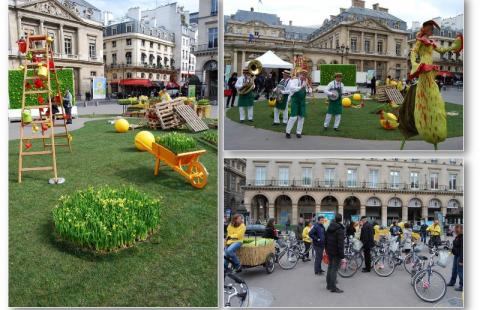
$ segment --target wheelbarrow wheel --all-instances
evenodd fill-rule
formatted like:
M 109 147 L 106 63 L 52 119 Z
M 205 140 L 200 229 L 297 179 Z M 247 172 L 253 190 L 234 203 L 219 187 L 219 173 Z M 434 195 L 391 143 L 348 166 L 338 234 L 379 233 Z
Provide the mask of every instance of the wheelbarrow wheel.
M 264 266 L 266 270 L 267 273 L 270 274 L 274 271 L 275 265 L 275 257 L 273 253 L 271 253 L 267 255 L 266 260 L 264 264 Z
M 189 176 L 191 185 L 196 188 L 203 188 L 207 183 L 208 172 L 207 171 L 203 164 L 197 161 L 195 161 L 190 163 L 187 169 L 187 173 Z

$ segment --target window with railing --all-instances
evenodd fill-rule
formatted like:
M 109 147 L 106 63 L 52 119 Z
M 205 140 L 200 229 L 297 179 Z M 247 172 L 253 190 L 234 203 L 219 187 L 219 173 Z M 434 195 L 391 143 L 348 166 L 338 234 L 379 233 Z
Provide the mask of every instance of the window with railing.
M 90 43 L 89 41 L 89 57 L 92 59 L 96 59 L 96 43 L 95 41 L 91 41 Z
M 126 60 L 126 64 L 128 64 L 128 65 L 132 64 L 132 53 L 130 52 L 126 52 L 125 56 Z
M 211 15 L 214 16 L 218 14 L 218 0 L 211 0 Z
M 379 170 L 377 169 L 371 169 L 369 170 L 368 179 L 368 187 L 371 188 L 376 188 L 378 187 L 379 179 Z
M 255 169 L 255 185 L 258 186 L 262 186 L 266 185 L 266 167 L 264 166 L 256 166 Z
M 437 173 L 432 172 L 431 174 L 430 172 L 430 189 L 436 190 L 439 189 L 438 178 L 439 180 L 439 174 Z
M 364 43 L 364 49 L 366 53 L 370 53 L 370 40 L 365 40 Z
M 288 186 L 289 184 L 289 168 L 287 167 L 279 167 L 278 174 L 278 185 L 281 186 Z
M 396 43 L 395 49 L 396 55 L 397 56 L 401 56 L 401 43 Z
M 457 174 L 449 174 L 449 190 L 457 190 Z
M 355 169 L 347 169 L 347 187 L 356 187 L 357 185 L 357 170 Z
M 127 46 L 131 46 L 132 44 L 132 39 L 126 39 L 126 44 Z
M 390 171 L 390 188 L 394 189 L 398 189 L 400 186 L 400 172 L 398 171 Z
M 117 55 L 118 54 L 114 53 L 112 55 L 112 65 L 116 65 L 117 63 Z
M 353 37 L 352 36 L 351 41 L 350 47 L 352 52 L 357 52 L 357 38 Z
M 324 180 L 325 186 L 331 187 L 334 185 L 335 179 L 335 168 L 325 168 L 324 175 Z
M 72 38 L 70 37 L 65 37 L 64 40 L 64 50 L 65 54 L 69 55 L 73 54 L 72 42 Z
M 417 172 L 410 172 L 410 189 L 419 189 L 419 173 Z
M 379 54 L 383 54 L 383 41 L 378 41 L 377 44 L 377 53 Z
M 218 47 L 218 27 L 208 28 L 208 48 L 214 48 Z
M 312 186 L 312 168 L 310 167 L 303 167 L 302 170 L 302 185 L 305 186 Z

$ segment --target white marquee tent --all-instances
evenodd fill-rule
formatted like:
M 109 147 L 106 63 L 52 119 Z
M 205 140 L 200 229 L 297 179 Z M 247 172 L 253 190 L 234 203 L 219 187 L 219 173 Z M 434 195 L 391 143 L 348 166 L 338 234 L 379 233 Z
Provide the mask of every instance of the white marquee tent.
M 293 64 L 285 61 L 280 58 L 273 52 L 269 50 L 266 53 L 255 59 L 261 62 L 263 66 L 263 68 L 276 69 L 293 69 Z M 249 61 L 248 63 L 247 61 L 244 66 L 248 66 Z

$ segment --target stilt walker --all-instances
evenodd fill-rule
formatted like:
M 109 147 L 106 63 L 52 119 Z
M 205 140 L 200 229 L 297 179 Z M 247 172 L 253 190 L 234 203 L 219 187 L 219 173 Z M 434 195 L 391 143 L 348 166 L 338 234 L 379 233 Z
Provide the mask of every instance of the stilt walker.
M 253 122 L 253 115 L 254 95 L 253 91 L 255 87 L 253 79 L 248 69 L 246 67 L 243 71 L 243 76 L 239 77 L 234 87 L 238 90 L 239 97 L 238 102 L 239 111 L 240 115 L 240 121 L 242 124 L 245 120 L 245 108 L 247 108 L 247 117 L 249 122 Z
M 458 55 L 463 49 L 463 35 L 458 34 L 451 47 L 442 48 L 437 46 L 436 42 L 429 37 L 433 35 L 433 28 L 440 28 L 435 21 L 430 20 L 423 23 L 422 27 L 416 37 L 416 42 L 411 51 L 410 58 L 412 65 L 412 69 L 408 79 L 418 78 L 417 84 L 411 87 L 408 91 L 399 112 L 399 128 L 404 137 L 400 148 L 403 149 L 406 140 L 414 136 L 418 135 L 425 141 L 434 145 L 434 149 L 437 150 L 438 144 L 446 139 L 447 135 L 447 125 L 445 108 L 445 104 L 435 80 L 439 67 L 433 64 L 432 55 L 434 51 L 443 54 L 450 51 L 454 52 Z M 417 63 L 417 55 L 421 61 Z
M 334 77 L 335 79 L 328 84 L 324 92 L 327 94 L 329 102 L 328 108 L 324 123 L 324 130 L 327 130 L 331 120 L 333 114 L 335 116 L 334 125 L 334 130 L 339 132 L 339 127 L 341 119 L 342 109 L 343 111 L 342 104 L 342 95 L 344 92 L 344 85 L 342 81 L 343 76 L 342 73 L 335 73 Z
M 299 71 L 299 77 L 289 82 L 288 90 L 290 91 L 291 114 L 287 124 L 286 131 L 286 138 L 291 138 L 290 134 L 293 127 L 298 118 L 296 134 L 297 138 L 301 138 L 305 116 L 306 116 L 306 99 L 307 93 L 308 83 L 306 79 L 306 75 L 307 71 L 303 69 L 304 70 Z
M 290 75 L 290 71 L 286 70 L 282 71 L 283 77 L 282 79 L 274 90 L 277 95 L 276 102 L 274 109 L 274 119 L 273 126 L 280 124 L 279 114 L 283 109 L 283 125 L 287 124 L 288 120 L 288 106 L 289 96 L 288 85 L 291 80 Z

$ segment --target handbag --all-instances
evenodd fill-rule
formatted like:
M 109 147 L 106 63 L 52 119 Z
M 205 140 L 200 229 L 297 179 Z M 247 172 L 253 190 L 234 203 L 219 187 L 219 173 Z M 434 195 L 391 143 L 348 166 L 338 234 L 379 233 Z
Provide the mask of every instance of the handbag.
M 449 253 L 448 251 L 439 251 L 439 258 L 436 264 L 444 268 L 447 266 Z
M 228 97 L 232 96 L 233 92 L 232 89 L 225 89 L 224 92 L 224 96 Z
M 322 260 L 324 264 L 328 265 L 329 263 L 329 258 L 325 250 L 324 249 Z

